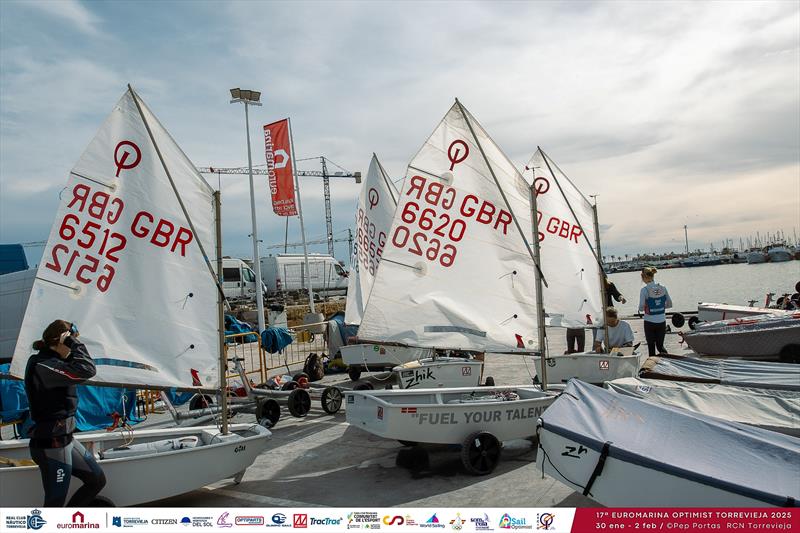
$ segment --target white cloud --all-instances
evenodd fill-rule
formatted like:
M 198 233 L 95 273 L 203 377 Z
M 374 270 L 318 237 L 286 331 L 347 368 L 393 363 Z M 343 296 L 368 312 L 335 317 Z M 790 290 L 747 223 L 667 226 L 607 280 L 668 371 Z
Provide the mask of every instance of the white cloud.
M 39 0 L 24 3 L 29 8 L 36 9 L 46 14 L 60 19 L 70 25 L 70 27 L 92 36 L 97 36 L 103 34 L 99 27 L 102 21 L 95 14 L 88 10 L 78 0 Z

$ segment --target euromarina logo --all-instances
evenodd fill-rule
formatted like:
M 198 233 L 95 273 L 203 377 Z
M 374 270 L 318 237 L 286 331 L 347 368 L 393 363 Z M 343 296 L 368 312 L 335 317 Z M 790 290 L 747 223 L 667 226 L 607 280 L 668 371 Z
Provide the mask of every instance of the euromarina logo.
M 502 529 L 533 529 L 532 525 L 527 524 L 527 520 L 524 518 L 516 518 L 512 516 L 508 513 L 505 513 L 501 518 L 498 526 Z
M 541 513 L 537 515 L 537 524 L 536 529 L 538 530 L 551 531 L 556 529 L 553 524 L 555 519 L 555 513 Z
M 265 522 L 263 516 L 259 515 L 246 515 L 242 516 L 236 516 L 234 522 L 238 526 L 263 526 Z
M 423 523 L 419 523 L 419 527 L 424 528 L 445 528 L 445 524 L 440 521 L 437 515 L 435 513 Z
M 487 514 L 485 512 L 483 517 L 470 517 L 470 523 L 472 523 L 475 531 L 495 531 L 490 525 L 490 520 Z
M 100 524 L 96 522 L 87 522 L 84 513 L 77 511 L 71 515 L 71 522 L 67 523 L 58 523 L 56 527 L 59 529 L 100 529 Z

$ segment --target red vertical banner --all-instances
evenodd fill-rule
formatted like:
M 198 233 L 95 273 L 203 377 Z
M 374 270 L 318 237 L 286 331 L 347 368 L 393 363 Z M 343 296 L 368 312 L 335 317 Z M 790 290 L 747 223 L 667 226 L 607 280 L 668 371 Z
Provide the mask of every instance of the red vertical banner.
M 269 185 L 274 213 L 280 216 L 297 216 L 294 187 L 288 119 L 284 119 L 264 126 L 265 151 L 268 174 Z

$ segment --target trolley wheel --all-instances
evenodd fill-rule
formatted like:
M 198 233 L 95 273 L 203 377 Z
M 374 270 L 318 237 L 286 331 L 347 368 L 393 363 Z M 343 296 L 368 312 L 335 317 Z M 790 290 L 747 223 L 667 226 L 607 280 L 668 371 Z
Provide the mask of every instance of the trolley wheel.
M 353 387 L 353 390 L 372 390 L 375 388 L 374 387 L 371 383 L 367 382 L 361 382 L 363 383 L 359 383 Z
M 413 447 L 418 446 L 419 443 L 418 442 L 402 440 L 398 440 L 398 442 L 402 445 L 406 447 Z
M 292 379 L 297 382 L 300 388 L 308 388 L 309 382 L 310 380 L 308 374 L 304 372 L 299 373 L 294 375 Z
M 500 442 L 495 436 L 488 432 L 484 431 L 479 431 L 471 434 L 462 443 L 461 457 L 462 463 L 466 471 L 474 475 L 486 475 L 492 472 L 495 468 L 499 460 L 502 447 Z
M 90 507 L 116 507 L 116 504 L 110 499 L 101 495 L 97 495 L 88 505 Z
M 302 417 L 306 416 L 310 409 L 311 405 L 311 398 L 307 391 L 303 389 L 295 389 L 289 394 L 287 402 L 287 406 L 291 415 L 295 417 Z
M 340 410 L 342 402 L 342 391 L 337 387 L 327 387 L 322 391 L 321 403 L 323 410 L 328 414 L 332 415 L 336 413 Z
M 358 381 L 360 378 L 362 371 L 360 367 L 356 366 L 349 366 L 347 371 L 349 376 L 352 381 Z
M 197 410 L 206 408 L 214 404 L 213 397 L 203 394 L 195 394 L 191 399 L 189 403 L 189 410 Z
M 673 326 L 677 328 L 681 328 L 685 323 L 685 317 L 680 313 L 676 313 L 678 312 L 672 314 L 671 321 Z
M 273 399 L 267 399 L 258 403 L 256 409 L 256 417 L 259 424 L 267 428 L 275 427 L 280 418 L 281 412 L 279 404 Z
M 696 329 L 696 325 L 699 323 L 699 319 L 697 316 L 693 316 L 689 318 L 687 322 L 690 329 L 692 330 Z
M 790 344 L 783 347 L 780 352 L 780 361 L 786 363 L 800 363 L 800 344 Z
M 298 382 L 293 380 L 283 384 L 281 388 L 281 390 L 286 391 L 290 391 L 299 388 L 299 386 Z
M 488 376 L 485 380 L 484 382 L 484 386 L 489 387 L 494 387 L 495 385 L 495 381 L 492 376 Z

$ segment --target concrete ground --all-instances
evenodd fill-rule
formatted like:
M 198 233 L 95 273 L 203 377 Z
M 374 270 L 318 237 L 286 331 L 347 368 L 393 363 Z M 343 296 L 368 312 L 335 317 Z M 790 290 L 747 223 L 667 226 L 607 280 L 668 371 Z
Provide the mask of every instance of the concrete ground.
M 240 484 L 226 480 L 193 492 L 154 503 L 159 506 L 285 506 L 306 507 L 317 506 L 340 507 L 401 506 L 434 507 L 482 506 L 502 507 L 597 506 L 597 504 L 550 478 L 545 478 L 535 465 L 536 446 L 528 440 L 506 442 L 498 468 L 490 476 L 478 477 L 465 473 L 461 465 L 457 447 L 427 446 L 430 467 L 417 472 L 395 465 L 399 452 L 405 448 L 397 442 L 378 437 L 347 425 L 343 410 L 333 416 L 325 414 L 318 401 L 314 399 L 311 412 L 304 418 L 292 418 L 284 407 L 281 419 L 274 428 L 270 446 L 248 470 Z M 536 371 L 530 358 L 490 354 L 486 356 L 485 376 L 493 376 L 497 385 L 529 384 Z M 565 333 L 563 329 L 548 330 L 550 353 L 564 353 Z M 321 383 L 346 387 L 353 385 L 346 374 L 327 375 Z M 683 354 L 678 335 L 669 333 L 665 342 L 670 353 Z M 637 342 L 644 340 L 642 320 L 630 320 Z M 239 414 L 232 421 L 237 422 L 255 421 L 253 415 Z M 587 331 L 587 350 L 591 342 L 591 333 Z

